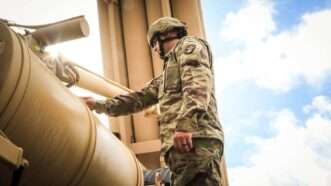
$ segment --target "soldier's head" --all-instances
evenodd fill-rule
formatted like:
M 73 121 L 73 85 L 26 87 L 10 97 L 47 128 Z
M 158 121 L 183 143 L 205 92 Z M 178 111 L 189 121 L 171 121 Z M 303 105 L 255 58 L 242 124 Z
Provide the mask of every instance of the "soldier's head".
M 171 42 L 177 39 L 179 39 L 187 35 L 187 28 L 185 24 L 181 21 L 175 18 L 171 17 L 162 17 L 157 20 L 150 25 L 147 35 L 147 39 L 149 44 L 155 51 L 159 53 L 160 57 L 163 59 L 165 54 L 172 48 Z

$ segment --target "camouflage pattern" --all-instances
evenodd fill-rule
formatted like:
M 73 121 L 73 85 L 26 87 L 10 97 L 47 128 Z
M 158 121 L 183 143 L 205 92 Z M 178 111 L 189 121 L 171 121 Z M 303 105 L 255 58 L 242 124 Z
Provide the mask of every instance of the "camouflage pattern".
M 111 116 L 116 116 L 125 115 L 140 111 L 154 104 L 159 103 L 161 114 L 159 118 L 160 126 L 160 137 L 162 146 L 161 155 L 164 155 L 173 145 L 173 136 L 175 131 L 184 131 L 191 132 L 193 138 L 205 138 L 216 139 L 223 142 L 223 130 L 218 118 L 214 88 L 212 58 L 207 42 L 196 37 L 186 36 L 179 40 L 176 46 L 166 55 L 163 73 L 154 79 L 143 89 L 126 95 L 117 96 L 109 100 L 97 102 L 97 112 L 102 112 L 107 113 Z
M 163 17 L 153 22 L 149 28 L 147 35 L 147 40 L 150 46 L 151 44 L 153 39 L 156 34 L 163 33 L 172 30 L 176 28 L 182 28 L 186 30 L 186 24 L 177 19 L 172 17 Z
M 167 163 L 172 173 L 172 185 L 177 186 L 219 186 L 221 182 L 221 174 L 220 170 L 222 153 L 223 153 L 223 147 L 222 143 L 218 140 L 212 139 L 213 140 L 202 138 L 195 138 L 193 141 L 194 148 L 189 152 L 185 153 L 181 153 L 176 151 L 172 149 L 166 154 Z

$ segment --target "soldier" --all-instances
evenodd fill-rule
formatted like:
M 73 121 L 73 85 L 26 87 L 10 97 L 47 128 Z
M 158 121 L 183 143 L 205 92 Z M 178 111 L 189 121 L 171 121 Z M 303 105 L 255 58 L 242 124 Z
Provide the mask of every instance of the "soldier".
M 164 17 L 155 21 L 150 27 L 147 35 L 148 43 L 164 62 L 164 70 L 162 74 L 149 82 L 147 86 L 139 91 L 134 92 L 127 95 L 120 95 L 108 100 L 96 100 L 90 97 L 84 99 L 91 110 L 95 110 L 99 113 L 105 113 L 111 116 L 117 116 L 129 114 L 140 111 L 154 104 L 159 103 L 161 114 L 159 118 L 160 125 L 161 151 L 161 156 L 163 156 L 172 173 L 172 184 L 176 186 L 193 185 L 201 186 L 202 185 L 221 185 L 220 163 L 223 152 L 223 130 L 218 118 L 214 89 L 214 84 L 212 56 L 207 42 L 197 37 L 187 36 L 187 28 L 185 24 L 177 19 L 169 17 Z

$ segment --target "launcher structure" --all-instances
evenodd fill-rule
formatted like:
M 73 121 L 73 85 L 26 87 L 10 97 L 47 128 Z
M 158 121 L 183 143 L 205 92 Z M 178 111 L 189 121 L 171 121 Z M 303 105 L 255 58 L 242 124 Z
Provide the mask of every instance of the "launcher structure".
M 165 16 L 170 16 L 175 17 L 185 22 L 188 27 L 188 34 L 204 38 L 205 36 L 200 0 L 192 0 L 188 1 L 184 0 L 98 0 L 99 22 L 100 26 L 102 51 L 103 57 L 104 75 L 108 78 L 117 82 L 133 90 L 137 90 L 143 87 L 145 83 L 161 73 L 162 69 L 163 63 L 155 53 L 151 51 L 146 40 L 146 35 L 149 25 L 158 18 Z M 156 118 L 144 117 L 144 113 L 139 113 L 132 116 L 117 118 L 111 118 L 110 120 L 112 131 L 120 137 L 121 141 L 131 148 L 135 153 L 140 161 L 148 168 L 156 168 L 163 165 L 159 158 L 160 143 L 159 136 L 159 127 Z M 225 162 L 223 159 L 222 171 L 224 176 L 223 185 L 228 185 Z

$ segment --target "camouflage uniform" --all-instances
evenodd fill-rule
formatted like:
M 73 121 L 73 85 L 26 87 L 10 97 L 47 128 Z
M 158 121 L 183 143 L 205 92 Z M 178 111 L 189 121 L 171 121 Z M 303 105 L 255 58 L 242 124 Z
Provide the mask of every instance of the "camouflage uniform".
M 162 74 L 154 79 L 142 90 L 125 95 L 121 95 L 105 101 L 97 102 L 97 111 L 107 113 L 112 116 L 117 116 L 124 115 L 140 111 L 154 104 L 159 103 L 161 114 L 159 119 L 160 125 L 160 135 L 162 146 L 161 151 L 161 155 L 165 156 L 166 161 L 172 171 L 174 185 L 218 185 L 220 182 L 219 164 L 223 151 L 223 131 L 220 123 L 218 119 L 214 89 L 214 85 L 212 59 L 208 45 L 205 41 L 195 37 L 185 36 L 178 41 L 176 46 L 167 53 L 164 59 L 164 70 Z M 173 149 L 173 137 L 175 131 L 184 131 L 192 133 L 194 149 L 187 153 L 179 153 Z

